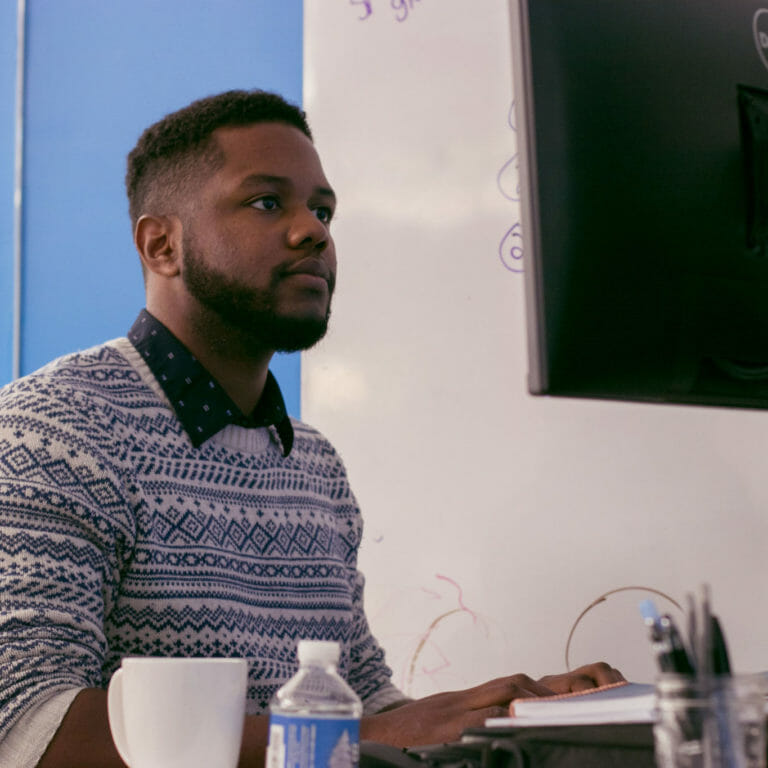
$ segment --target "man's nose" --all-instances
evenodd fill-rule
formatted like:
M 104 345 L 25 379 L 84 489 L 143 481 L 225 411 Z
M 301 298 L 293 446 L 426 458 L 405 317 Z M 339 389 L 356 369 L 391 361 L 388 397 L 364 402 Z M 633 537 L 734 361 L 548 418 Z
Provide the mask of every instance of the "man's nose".
M 294 248 L 310 245 L 321 251 L 329 244 L 330 236 L 327 225 L 318 218 L 314 211 L 307 209 L 299 211 L 292 219 L 287 236 L 289 245 Z

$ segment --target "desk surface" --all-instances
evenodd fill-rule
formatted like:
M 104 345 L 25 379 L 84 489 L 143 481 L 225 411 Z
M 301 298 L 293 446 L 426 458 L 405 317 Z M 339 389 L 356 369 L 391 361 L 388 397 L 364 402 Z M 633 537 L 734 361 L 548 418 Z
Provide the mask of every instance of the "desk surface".
M 534 728 L 510 728 L 474 729 L 467 731 L 461 741 L 447 744 L 431 745 L 402 750 L 369 742 L 361 742 L 360 768 L 417 768 L 427 766 L 461 766 L 465 768 L 602 768 L 655 768 L 652 725 L 646 723 Z
M 493 753 L 493 764 L 499 766 L 543 768 L 584 768 L 589 765 L 598 768 L 655 768 L 652 724 L 647 723 L 577 726 L 565 726 L 500 729 L 495 733 L 483 728 L 468 732 L 462 742 L 475 745 L 486 752 L 480 765 L 487 764 L 488 754 Z
M 461 741 L 447 744 L 422 746 L 403 750 L 362 741 L 360 768 L 419 768 L 429 767 L 496 768 L 656 768 L 654 754 L 653 727 L 651 723 L 615 724 L 513 728 L 479 728 L 466 731 Z

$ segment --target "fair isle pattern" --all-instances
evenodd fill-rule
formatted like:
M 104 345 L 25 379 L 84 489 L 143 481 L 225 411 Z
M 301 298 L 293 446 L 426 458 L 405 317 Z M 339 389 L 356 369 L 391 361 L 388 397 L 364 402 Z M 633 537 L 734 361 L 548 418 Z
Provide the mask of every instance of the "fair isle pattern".
M 250 659 L 248 712 L 264 712 L 272 693 L 296 671 L 295 645 L 298 638 L 336 639 L 342 646 L 340 670 L 363 700 L 380 707 L 401 697 L 390 681 L 383 654 L 370 633 L 363 610 L 363 580 L 355 565 L 363 525 L 341 461 L 331 445 L 312 428 L 294 421 L 295 443 L 289 456 L 284 458 L 273 430 L 229 427 L 195 449 L 148 371 L 127 340 L 123 339 L 64 357 L 0 390 L 0 739 L 26 709 L 55 692 L 75 687 L 104 687 L 125 655 L 236 656 Z

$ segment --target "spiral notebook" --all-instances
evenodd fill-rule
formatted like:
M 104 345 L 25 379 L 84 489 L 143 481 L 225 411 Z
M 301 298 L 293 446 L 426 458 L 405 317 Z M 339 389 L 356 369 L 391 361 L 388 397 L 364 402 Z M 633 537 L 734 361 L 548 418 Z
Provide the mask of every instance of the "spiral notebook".
M 486 719 L 485 727 L 508 727 L 613 723 L 633 723 L 652 722 L 655 715 L 655 686 L 650 683 L 619 682 L 579 692 L 544 697 L 516 699 L 510 702 L 510 717 Z

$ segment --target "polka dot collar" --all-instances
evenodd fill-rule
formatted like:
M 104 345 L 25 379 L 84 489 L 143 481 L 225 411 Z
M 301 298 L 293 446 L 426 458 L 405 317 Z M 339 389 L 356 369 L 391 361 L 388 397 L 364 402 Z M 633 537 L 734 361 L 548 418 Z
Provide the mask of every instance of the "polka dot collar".
M 268 372 L 264 391 L 254 411 L 249 415 L 244 415 L 218 383 L 184 345 L 161 323 L 143 308 L 128 334 L 128 338 L 150 368 L 171 403 L 182 426 L 196 448 L 227 425 L 234 424 L 250 428 L 257 427 L 274 426 L 280 438 L 284 455 L 288 455 L 292 447 L 294 435 L 279 386 L 272 373 Z

